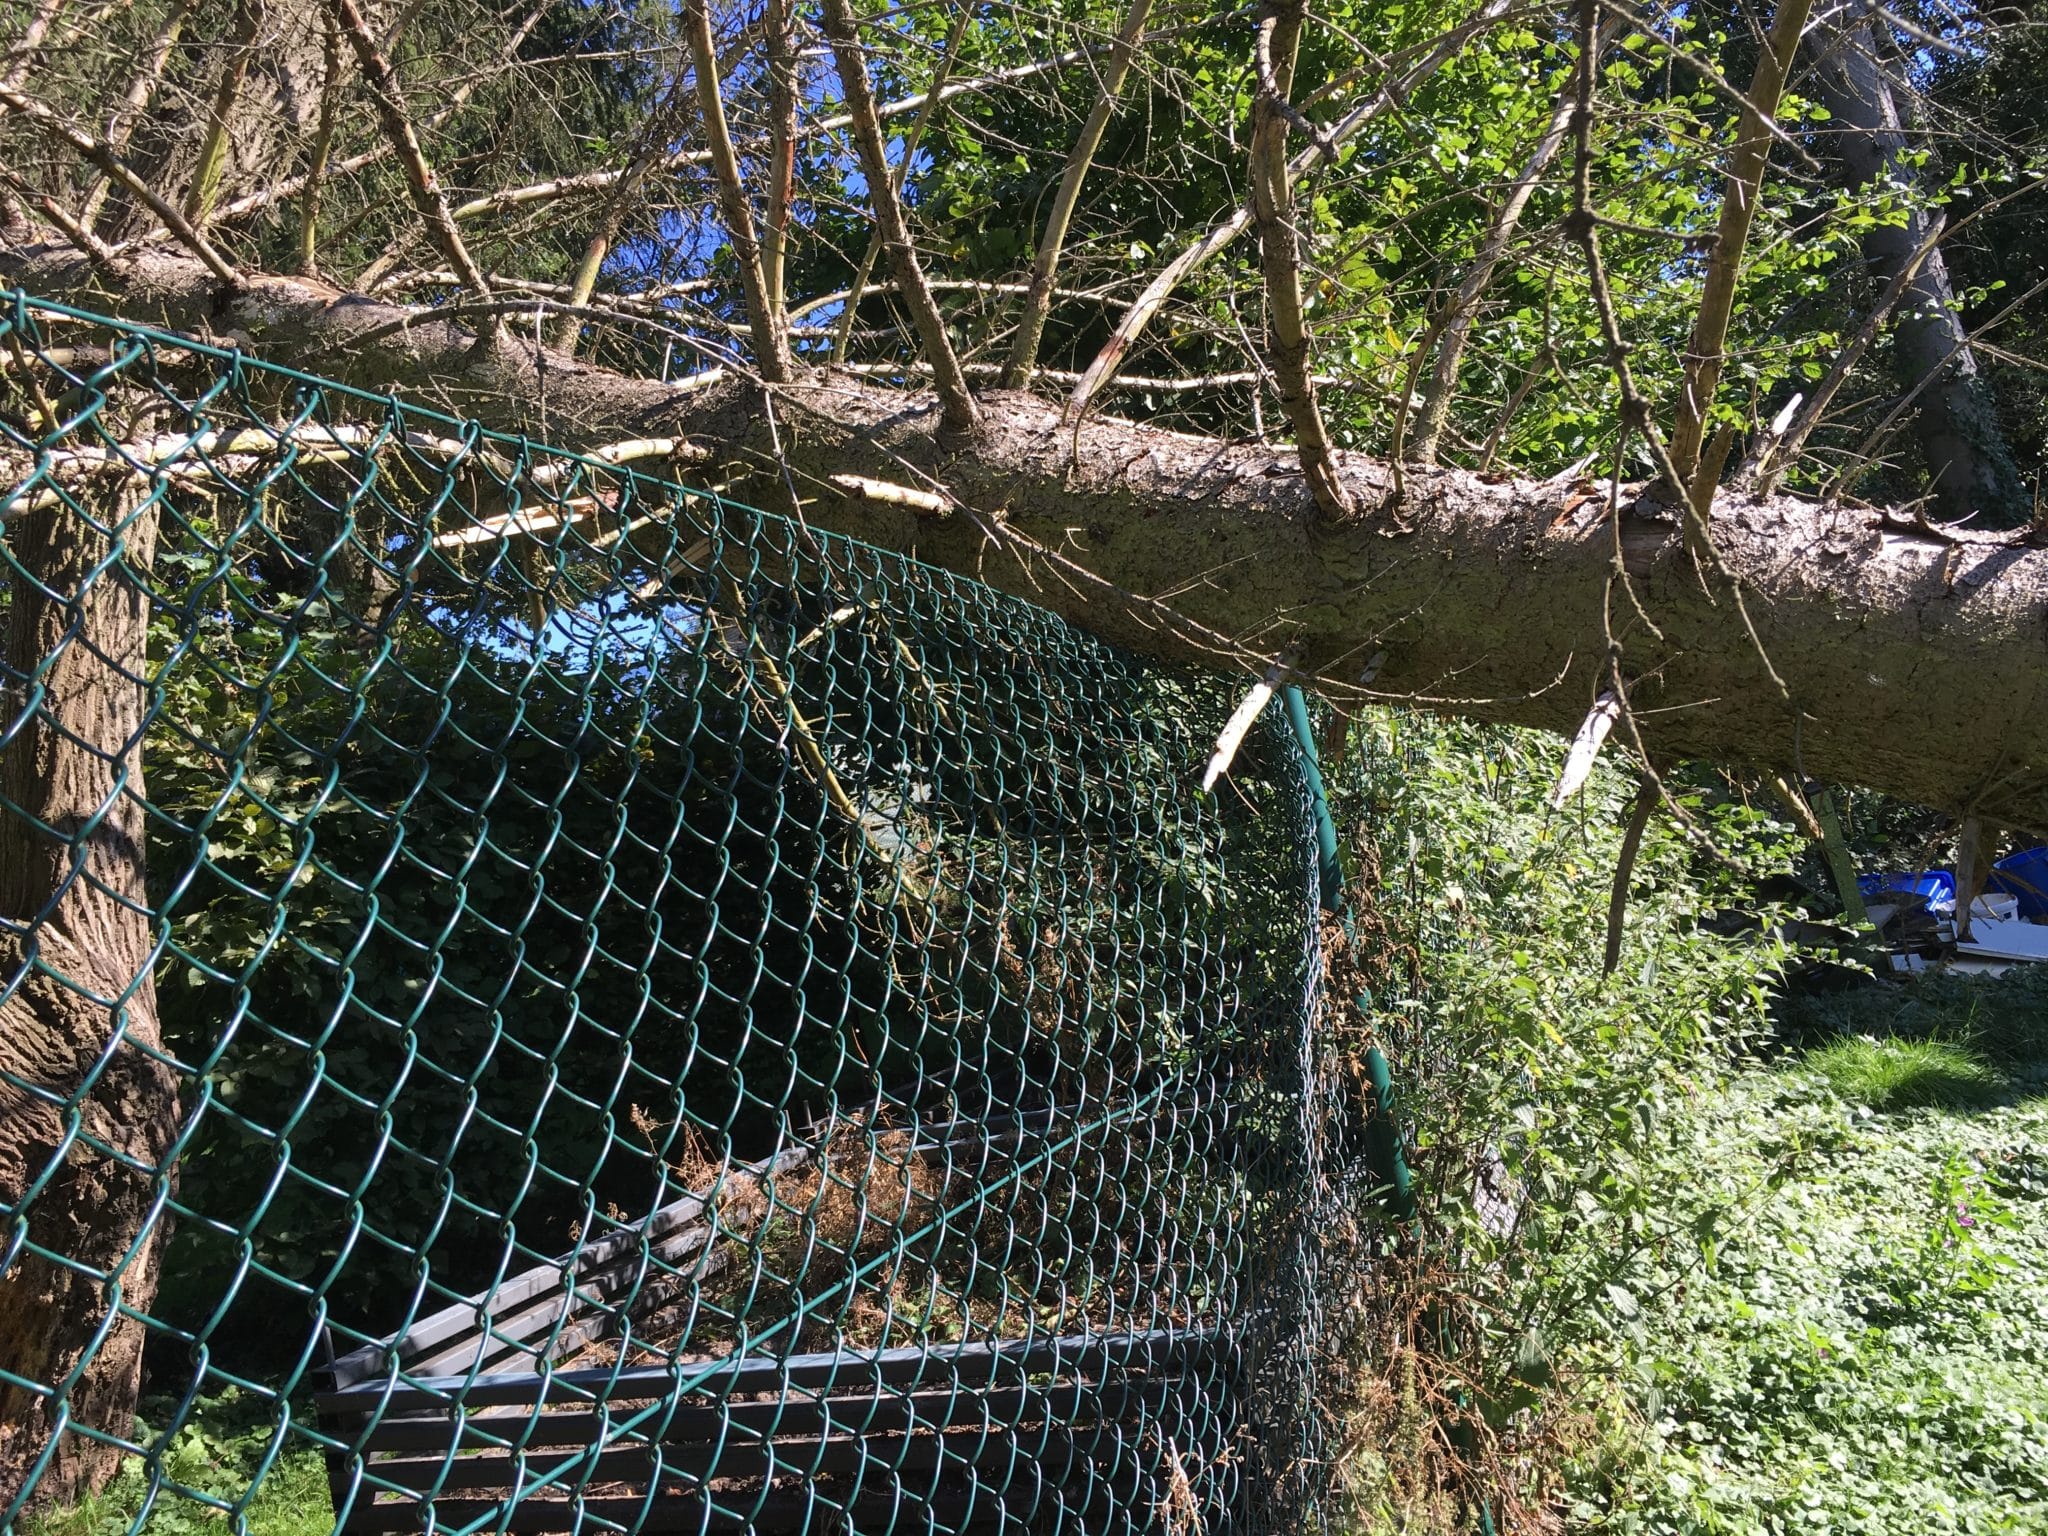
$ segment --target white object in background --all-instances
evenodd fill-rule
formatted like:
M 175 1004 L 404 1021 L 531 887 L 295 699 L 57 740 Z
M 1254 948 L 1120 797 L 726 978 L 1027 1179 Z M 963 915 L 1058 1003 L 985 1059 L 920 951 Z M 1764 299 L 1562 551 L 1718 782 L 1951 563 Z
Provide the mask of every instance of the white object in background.
M 1972 919 L 2014 920 L 2018 915 L 2018 896 L 2006 893 L 1987 892 L 1979 895 L 1972 904 Z
M 2048 961 L 2048 928 L 2023 921 L 2004 921 L 1992 919 L 1980 919 L 1972 923 L 1972 942 L 1957 945 L 1958 954 L 1994 959 L 2041 962 Z

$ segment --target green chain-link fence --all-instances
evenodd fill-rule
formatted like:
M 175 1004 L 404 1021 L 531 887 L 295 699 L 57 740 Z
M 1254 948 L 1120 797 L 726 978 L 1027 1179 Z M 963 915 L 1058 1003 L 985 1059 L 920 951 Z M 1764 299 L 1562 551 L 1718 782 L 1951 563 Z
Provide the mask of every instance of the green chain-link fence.
M 1213 798 L 1193 787 L 1234 685 L 1144 664 L 992 589 L 635 471 L 675 446 L 642 442 L 583 459 L 188 341 L 9 294 L 0 317 L 0 607 L 0 1512 L 17 1528 L 69 1533 L 212 1521 L 243 1530 L 1298 1530 L 1320 1481 L 1312 1404 L 1316 843 L 1298 749 L 1275 712 Z

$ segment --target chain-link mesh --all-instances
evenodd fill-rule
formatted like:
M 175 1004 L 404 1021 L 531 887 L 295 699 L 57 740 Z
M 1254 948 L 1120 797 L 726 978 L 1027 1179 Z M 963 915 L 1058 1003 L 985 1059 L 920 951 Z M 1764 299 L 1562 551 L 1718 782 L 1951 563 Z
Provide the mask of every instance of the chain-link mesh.
M 1314 1191 L 1315 840 L 1297 747 L 1279 719 L 1263 723 L 1214 798 L 1190 782 L 1232 700 L 1227 682 L 1145 664 L 992 589 L 638 472 L 682 445 L 625 443 L 580 458 L 204 346 L 12 295 L 0 323 L 5 636 L 0 716 L 0 1511 L 25 1529 L 113 1531 L 195 1518 L 262 1530 L 1300 1530 L 1318 1485 L 1307 1372 Z

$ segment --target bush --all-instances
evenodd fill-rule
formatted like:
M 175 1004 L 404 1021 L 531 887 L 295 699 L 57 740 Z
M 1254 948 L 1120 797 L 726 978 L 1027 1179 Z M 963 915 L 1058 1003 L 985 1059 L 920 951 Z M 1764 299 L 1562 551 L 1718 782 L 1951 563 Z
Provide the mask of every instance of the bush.
M 1582 1530 L 1650 1535 L 2048 1531 L 2048 1048 L 2048 967 L 1788 997 L 1789 953 L 1752 895 L 1802 857 L 1790 829 L 1711 779 L 1674 784 L 1694 830 L 1654 816 L 1633 882 L 1622 967 L 1603 979 L 1599 960 L 1627 778 L 1606 768 L 1564 814 L 1545 803 L 1563 749 L 1539 737 L 1383 715 L 1360 722 L 1338 782 L 1363 872 L 1353 958 L 1374 989 L 1373 1007 L 1351 1019 L 1359 1042 L 1384 1045 L 1398 1068 L 1423 1214 L 1412 1227 L 1369 1220 L 1333 1305 L 1358 1318 L 1330 1372 L 1342 1392 L 1351 1528 L 1411 1533 Z
M 1693 1189 L 1691 1108 L 1728 1076 L 1767 1029 L 1769 998 L 1789 952 L 1762 921 L 1731 937 L 1704 927 L 1701 918 L 1746 900 L 1753 878 L 1790 865 L 1790 829 L 1711 779 L 1672 784 L 1687 821 L 1653 816 L 1635 868 L 1619 971 L 1601 974 L 1609 890 L 1634 776 L 1606 765 L 1563 813 L 1547 804 L 1564 749 L 1547 736 L 1379 713 L 1356 723 L 1347 763 L 1334 771 L 1340 820 L 1358 829 L 1354 932 L 1374 1005 L 1356 1021 L 1360 1044 L 1380 1044 L 1396 1066 L 1424 1216 L 1413 1231 L 1370 1237 L 1354 1279 L 1360 1323 L 1336 1368 L 1351 1373 L 1349 1485 L 1359 1523 L 1370 1529 L 1469 1529 L 1482 1503 L 1502 1530 L 1547 1523 L 1562 1494 L 1560 1469 L 1574 1449 L 1598 1437 L 1589 1384 L 1615 1372 L 1642 1334 L 1649 1278 L 1666 1255 L 1693 1248 L 1703 1202 Z

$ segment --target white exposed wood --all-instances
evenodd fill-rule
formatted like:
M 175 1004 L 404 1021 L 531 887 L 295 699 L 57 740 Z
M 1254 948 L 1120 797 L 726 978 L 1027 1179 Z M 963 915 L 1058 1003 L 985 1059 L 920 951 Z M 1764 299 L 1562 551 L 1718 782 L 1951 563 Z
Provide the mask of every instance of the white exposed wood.
M 253 471 L 260 461 L 290 450 L 298 462 L 341 464 L 400 448 L 450 467 L 466 463 L 480 468 L 508 489 L 517 482 L 545 492 L 590 471 L 578 460 L 552 457 L 517 476 L 511 463 L 495 450 L 420 431 L 396 433 L 372 425 L 311 423 L 289 428 L 264 425 L 234 430 L 155 435 L 126 443 L 88 446 L 49 453 L 35 463 L 43 478 L 25 491 L 32 467 L 25 457 L 0 455 L 0 467 L 10 482 L 7 501 L 0 503 L 0 520 L 61 503 L 60 486 L 82 477 L 135 476 L 204 483 Z M 549 511 L 509 515 L 436 536 L 435 547 L 455 547 L 521 533 L 549 531 L 600 504 L 586 495 L 557 504 Z M 649 437 L 597 445 L 579 457 L 613 467 L 657 459 L 685 465 L 708 463 L 709 451 L 676 437 Z
M 1575 736 L 1551 798 L 1552 808 L 1562 808 L 1584 785 L 1590 776 L 1600 750 L 1622 712 L 1620 700 L 1611 690 L 1599 695 Z
M 710 461 L 710 452 L 675 436 L 633 439 L 582 450 L 580 457 L 608 465 L 617 466 L 659 459 L 686 464 L 701 464 Z M 529 470 L 527 479 L 536 486 L 552 486 L 570 478 L 579 466 L 570 459 L 552 459 Z
M 852 474 L 834 474 L 828 477 L 832 484 L 851 496 L 866 500 L 903 506 L 930 516 L 947 517 L 953 509 L 945 497 L 931 492 Z
M 1216 783 L 1229 769 L 1245 738 L 1286 675 L 1284 666 L 1276 661 L 1256 685 L 1248 691 L 1227 721 L 1219 735 L 1200 782 L 1204 792 L 1212 791 Z
M 566 524 L 580 520 L 579 510 L 595 509 L 596 500 L 585 498 L 582 509 L 550 509 L 502 514 L 481 519 L 472 525 L 435 535 L 432 542 L 436 549 L 456 548 L 503 540 L 516 535 L 536 536 L 558 530 Z

